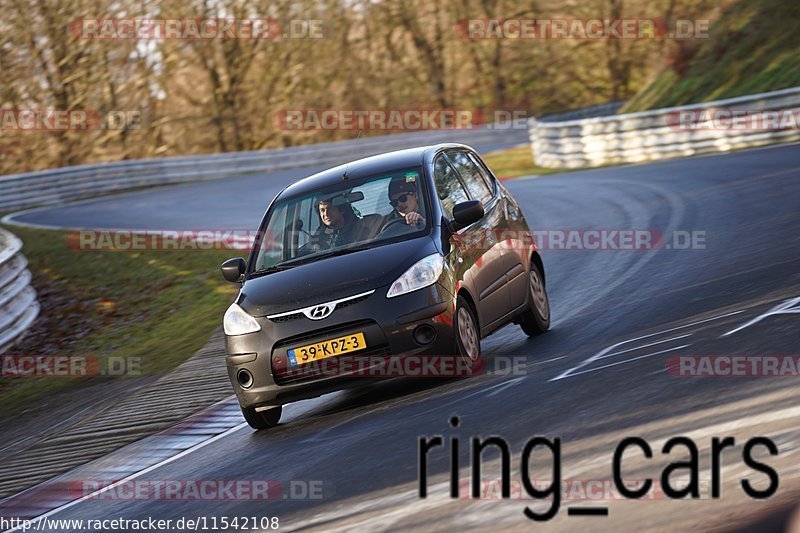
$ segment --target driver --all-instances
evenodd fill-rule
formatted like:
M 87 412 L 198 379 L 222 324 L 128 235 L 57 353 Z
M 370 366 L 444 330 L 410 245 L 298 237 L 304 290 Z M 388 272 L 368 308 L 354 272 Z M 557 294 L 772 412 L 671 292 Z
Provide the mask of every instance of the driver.
M 426 222 L 419 212 L 418 194 L 414 177 L 404 176 L 397 176 L 391 180 L 388 190 L 388 195 L 391 205 L 394 207 L 393 211 L 384 218 L 383 228 L 385 228 L 391 223 L 396 220 L 403 219 L 405 224 L 413 226 Z
M 349 244 L 353 239 L 353 235 L 355 228 L 356 216 L 349 202 L 342 195 L 332 197 L 322 198 L 317 202 L 317 210 L 321 221 L 321 225 L 310 239 L 308 244 L 311 251 L 315 252 Z

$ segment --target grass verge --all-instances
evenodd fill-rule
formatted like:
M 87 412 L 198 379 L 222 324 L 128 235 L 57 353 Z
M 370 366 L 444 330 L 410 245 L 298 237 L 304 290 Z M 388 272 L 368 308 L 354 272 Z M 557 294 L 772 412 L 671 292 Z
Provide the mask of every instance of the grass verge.
M 538 167 L 533 162 L 530 146 L 526 145 L 505 150 L 492 152 L 481 157 L 499 179 L 508 179 L 535 174 L 550 174 L 565 171 L 561 169 L 553 169 Z
M 218 269 L 221 262 L 237 253 L 231 250 L 173 251 L 148 250 L 131 252 L 79 251 L 68 248 L 65 232 L 5 226 L 23 241 L 23 253 L 28 260 L 41 309 L 40 316 L 26 337 L 11 353 L 18 355 L 89 356 L 96 358 L 102 369 L 111 356 L 117 361 L 133 361 L 143 375 L 162 373 L 171 370 L 191 356 L 206 343 L 212 331 L 220 325 L 223 313 L 236 294 L 236 287 L 223 281 Z M 120 378 L 94 376 L 86 377 L 0 378 L 0 415 L 22 409 L 27 402 L 41 399 L 54 392 L 96 384 L 103 380 Z

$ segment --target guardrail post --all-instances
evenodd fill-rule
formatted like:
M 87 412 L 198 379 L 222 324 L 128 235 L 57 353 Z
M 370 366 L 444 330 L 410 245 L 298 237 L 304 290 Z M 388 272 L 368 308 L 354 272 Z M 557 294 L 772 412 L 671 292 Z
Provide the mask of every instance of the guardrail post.
M 15 236 L 0 227 L 0 354 L 4 353 L 22 338 L 38 315 L 40 310 L 35 291 L 31 285 L 31 274 L 27 267 L 27 261 L 21 252 L 22 242 Z

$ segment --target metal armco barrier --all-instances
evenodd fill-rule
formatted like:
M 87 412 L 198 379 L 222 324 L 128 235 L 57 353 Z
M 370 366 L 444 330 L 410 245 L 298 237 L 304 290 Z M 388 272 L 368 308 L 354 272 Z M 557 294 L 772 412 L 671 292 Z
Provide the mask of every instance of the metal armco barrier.
M 441 130 L 398 134 L 300 146 L 273 150 L 227 153 L 199 156 L 174 157 L 85 165 L 11 175 L 0 176 L 0 212 L 30 207 L 56 204 L 144 187 L 227 178 L 239 175 L 263 173 L 273 171 L 342 163 L 382 152 L 444 142 L 461 142 L 466 144 L 527 143 L 527 131 L 523 120 L 522 124 L 498 124 L 493 127 L 477 127 L 469 129 Z
M 21 253 L 22 243 L 16 236 L 0 228 L 0 355 L 10 348 L 22 337 L 38 315 L 40 307 L 36 300 L 36 294 L 31 284 L 31 274 L 27 267 L 27 261 Z
M 530 140 L 535 164 L 548 168 L 582 168 L 613 164 L 642 162 L 707 153 L 721 152 L 776 143 L 800 140 L 800 124 L 785 120 L 783 124 L 772 122 L 764 115 L 759 119 L 761 126 L 753 128 L 736 124 L 733 119 L 722 124 L 718 117 L 734 113 L 785 112 L 794 112 L 795 120 L 800 110 L 800 87 L 686 106 L 576 120 L 552 121 L 533 118 L 529 120 Z M 722 111 L 722 115 L 714 115 L 714 111 Z M 699 120 L 693 122 L 693 116 Z
M 560 122 L 564 121 L 598 117 L 615 114 L 628 101 L 614 101 L 577 109 L 570 110 L 544 115 L 539 117 L 535 117 L 538 122 Z

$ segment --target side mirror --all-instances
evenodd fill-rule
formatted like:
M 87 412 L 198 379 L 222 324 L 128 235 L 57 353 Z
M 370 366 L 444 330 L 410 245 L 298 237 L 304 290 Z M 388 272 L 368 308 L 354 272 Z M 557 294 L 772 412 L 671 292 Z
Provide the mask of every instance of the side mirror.
M 482 203 L 478 200 L 473 200 L 464 202 L 456 204 L 453 208 L 453 216 L 457 230 L 468 226 L 480 220 L 484 215 L 484 208 Z
M 240 257 L 226 260 L 221 266 L 222 275 L 225 280 L 234 283 L 242 282 L 243 275 L 246 269 L 246 263 L 244 259 Z

